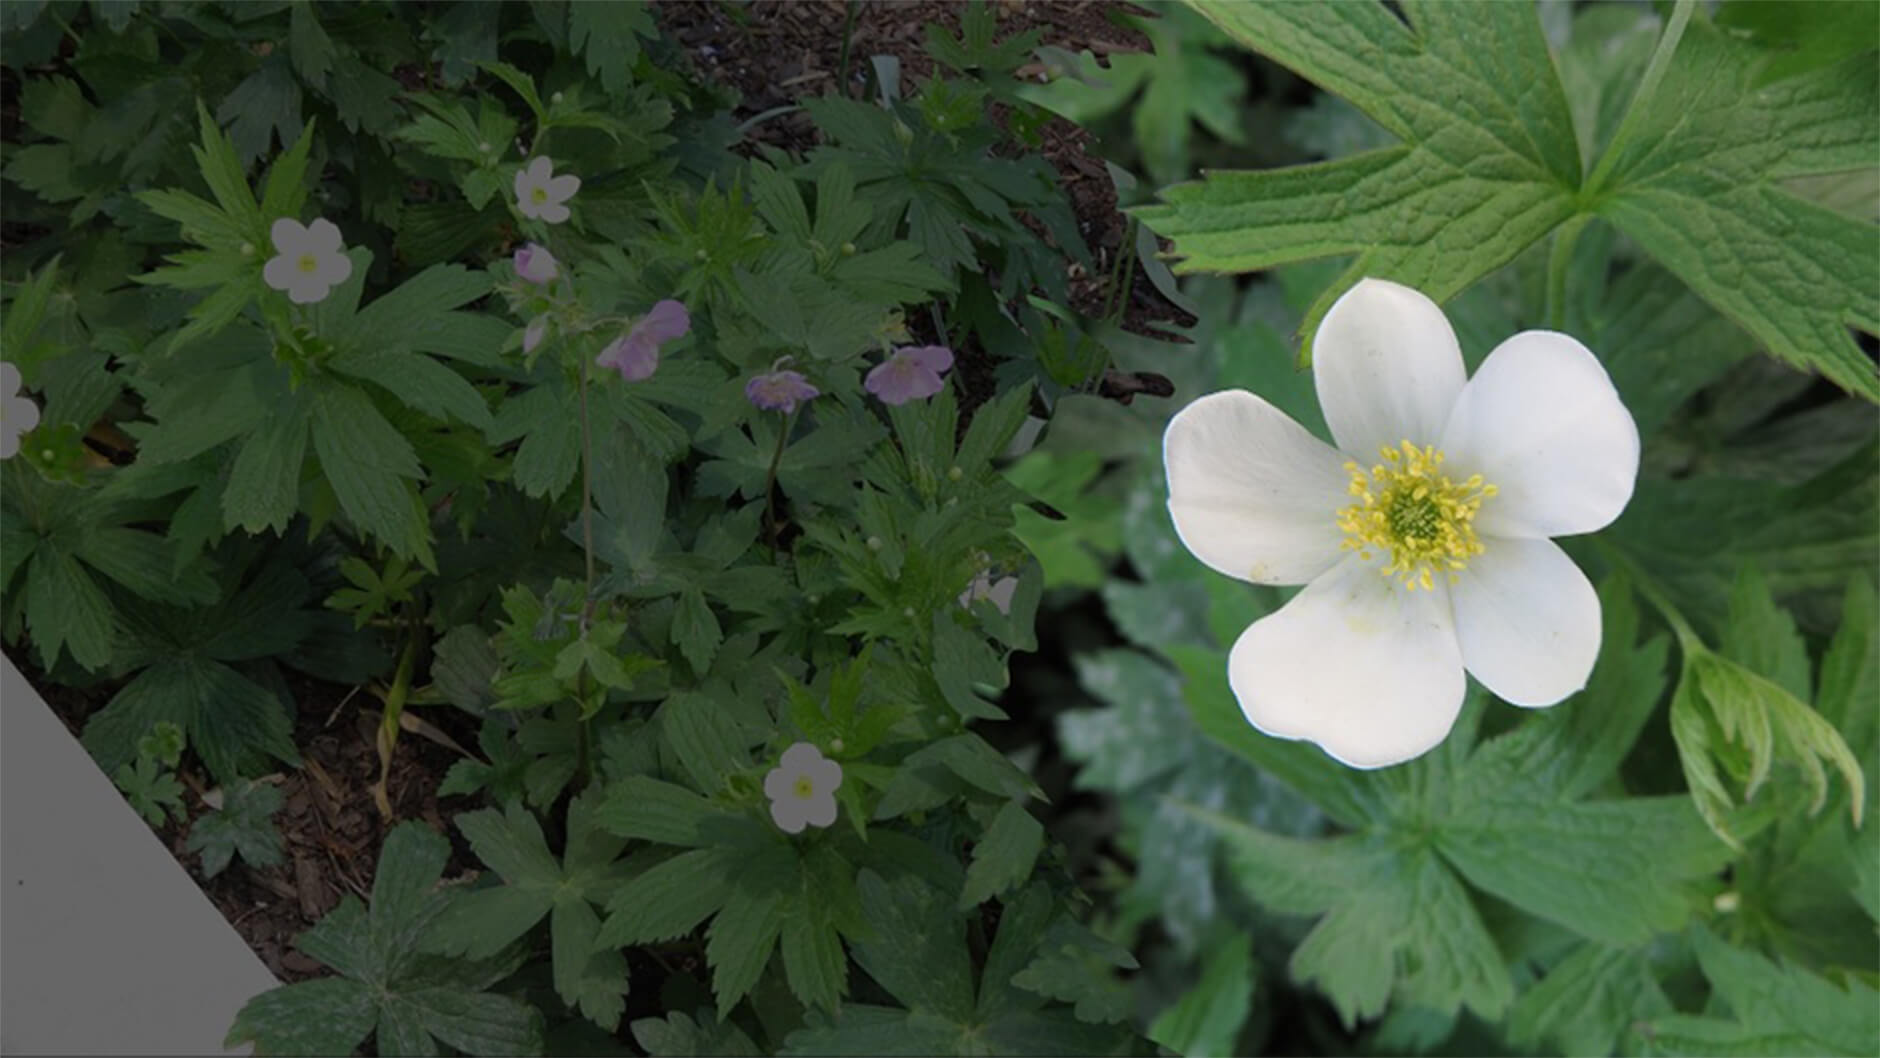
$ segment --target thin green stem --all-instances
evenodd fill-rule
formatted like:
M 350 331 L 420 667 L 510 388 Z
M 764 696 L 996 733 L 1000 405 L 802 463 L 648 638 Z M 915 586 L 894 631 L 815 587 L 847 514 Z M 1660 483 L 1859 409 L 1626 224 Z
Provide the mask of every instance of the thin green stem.
M 1591 219 L 1590 214 L 1578 214 L 1557 229 L 1554 235 L 1548 264 L 1546 295 L 1546 325 L 1551 330 L 1564 331 L 1566 322 L 1566 293 L 1567 279 L 1578 238 Z
M 1125 262 L 1129 262 L 1132 267 L 1132 281 L 1133 279 L 1133 250 L 1137 221 L 1132 216 L 1128 221 L 1111 267 L 1109 289 L 1105 291 L 1102 318 L 1110 320 L 1112 311 L 1118 303 L 1127 304 L 1119 298 Z
M 591 489 L 592 465 L 590 420 L 588 410 L 588 360 L 583 354 L 579 360 L 579 411 L 582 448 L 582 525 L 585 560 L 585 588 L 581 624 L 583 635 L 587 631 L 592 615 L 594 604 L 595 565 L 593 539 Z
M 1587 195 L 1597 194 L 1618 159 L 1627 142 L 1636 132 L 1647 108 L 1666 72 L 1695 7 L 1695 0 L 1677 0 L 1676 5 L 1620 124 L 1608 144 L 1593 172 L 1583 184 L 1583 192 Z
M 837 88 L 839 94 L 846 99 L 850 94 L 847 84 L 853 29 L 859 5 L 858 0 L 847 0 L 842 42 L 839 57 Z
M 1707 650 L 1701 638 L 1669 597 L 1661 585 L 1637 563 L 1616 546 L 1602 539 L 1594 538 L 1594 544 L 1610 563 L 1624 572 L 1634 588 L 1666 621 L 1678 639 L 1681 650 L 1687 658 Z

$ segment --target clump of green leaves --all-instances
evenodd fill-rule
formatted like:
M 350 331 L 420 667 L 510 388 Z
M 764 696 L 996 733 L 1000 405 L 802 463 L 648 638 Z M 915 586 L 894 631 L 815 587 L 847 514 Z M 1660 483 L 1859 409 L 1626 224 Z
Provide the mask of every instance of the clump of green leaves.
M 152 826 L 162 826 L 170 817 L 183 818 L 186 812 L 181 798 L 184 789 L 171 771 L 178 766 L 185 743 L 182 728 L 163 720 L 155 725 L 149 733 L 138 740 L 137 753 L 133 761 L 117 768 L 112 779 L 139 815 Z
M 541 1017 L 527 1002 L 489 989 L 510 975 L 522 961 L 521 948 L 511 948 L 481 960 L 446 960 L 424 954 L 419 941 L 459 893 L 436 888 L 449 852 L 448 842 L 421 824 L 407 823 L 393 829 L 381 849 L 369 909 L 350 894 L 316 926 L 295 940 L 299 950 L 333 968 L 338 975 L 287 985 L 251 999 L 238 1014 L 225 1046 L 253 1043 L 258 1050 L 279 1054 L 348 1054 L 370 1036 L 382 1055 L 436 1054 L 440 1041 L 471 1055 L 540 1053 Z
M 212 878 L 225 869 L 237 853 L 251 868 L 283 863 L 284 853 L 281 835 L 271 819 L 283 804 L 283 793 L 272 783 L 243 780 L 222 787 L 223 803 L 214 811 L 201 817 L 192 824 L 187 846 L 190 851 L 200 853 L 204 878 Z

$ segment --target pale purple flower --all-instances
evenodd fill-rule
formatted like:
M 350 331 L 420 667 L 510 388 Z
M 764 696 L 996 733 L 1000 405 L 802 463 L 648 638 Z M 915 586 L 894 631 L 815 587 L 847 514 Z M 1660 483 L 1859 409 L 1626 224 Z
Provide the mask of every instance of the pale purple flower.
M 952 368 L 954 357 L 950 350 L 941 346 L 923 346 L 898 349 L 885 361 L 869 371 L 865 379 L 865 390 L 889 405 L 902 405 L 910 400 L 928 398 L 939 392 L 944 384 L 940 374 Z
M 625 381 L 636 382 L 649 378 L 657 369 L 660 345 L 689 333 L 689 315 L 684 305 L 677 301 L 668 299 L 657 303 L 621 337 L 606 346 L 596 360 L 598 365 L 617 369 Z
M 546 335 L 549 324 L 548 316 L 538 316 L 527 325 L 523 336 L 522 347 L 525 354 L 533 352 Z
M 744 392 L 750 403 L 763 410 L 780 411 L 786 414 L 793 413 L 798 404 L 820 396 L 820 392 L 802 373 L 792 370 L 779 370 L 755 376 L 748 381 Z
M 40 410 L 22 391 L 22 376 L 17 367 L 9 363 L 0 363 L 0 459 L 10 458 L 19 452 L 21 435 L 32 430 L 40 421 Z
M 547 284 L 557 278 L 559 274 L 558 262 L 546 248 L 533 243 L 529 243 L 517 249 L 513 258 L 515 270 L 518 276 L 530 282 L 538 284 Z
M 570 211 L 565 204 L 579 189 L 581 181 L 574 175 L 553 176 L 553 163 L 548 157 L 537 157 L 524 169 L 518 170 L 514 183 L 518 211 L 526 217 L 543 220 L 548 223 L 560 223 L 569 219 Z
M 834 823 L 837 816 L 835 792 L 842 782 L 842 770 L 839 764 L 825 758 L 816 746 L 807 742 L 797 742 L 783 753 L 778 767 L 766 774 L 763 791 L 770 802 L 770 813 L 777 826 L 787 833 L 797 834 L 807 826 L 827 827 Z
M 282 217 L 274 220 L 269 235 L 278 254 L 263 265 L 264 280 L 269 287 L 286 292 L 291 300 L 299 305 L 322 301 L 334 286 L 344 282 L 351 276 L 353 264 L 343 251 L 341 231 L 333 223 L 322 218 L 305 227 L 291 218 Z

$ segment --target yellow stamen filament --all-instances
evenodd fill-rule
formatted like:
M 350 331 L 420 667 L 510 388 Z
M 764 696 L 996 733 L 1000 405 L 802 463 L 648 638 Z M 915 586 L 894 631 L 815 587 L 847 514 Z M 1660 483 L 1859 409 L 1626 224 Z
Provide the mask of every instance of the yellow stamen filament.
M 297 268 L 302 272 L 311 274 L 318 270 L 318 263 L 317 259 L 314 255 L 303 253 L 298 259 L 296 263 Z
M 1446 574 L 1452 583 L 1471 557 L 1481 554 L 1485 548 L 1472 523 L 1484 500 L 1498 493 L 1479 473 L 1457 483 L 1441 473 L 1444 454 L 1433 446 L 1417 447 L 1406 439 L 1397 446 L 1379 448 L 1383 461 L 1367 470 L 1353 460 L 1343 466 L 1352 477 L 1348 490 L 1356 502 L 1337 513 L 1337 525 L 1347 534 L 1342 547 L 1369 559 L 1373 549 L 1388 553 L 1390 560 L 1379 572 L 1395 577 L 1408 589 L 1434 590 L 1434 573 Z
M 541 187 L 536 187 L 530 191 L 531 202 L 538 205 L 548 202 L 548 194 L 545 188 Z
M 801 775 L 794 781 L 793 792 L 797 798 L 808 799 L 814 796 L 814 785 L 808 775 Z

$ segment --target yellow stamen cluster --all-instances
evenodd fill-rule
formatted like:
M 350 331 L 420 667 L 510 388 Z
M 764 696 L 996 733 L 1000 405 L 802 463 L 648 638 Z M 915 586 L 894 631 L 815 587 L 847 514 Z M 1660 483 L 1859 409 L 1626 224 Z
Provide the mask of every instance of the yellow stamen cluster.
M 318 260 L 313 254 L 303 253 L 297 260 L 296 265 L 301 272 L 310 274 L 318 271 Z
M 1466 568 L 1468 560 L 1485 549 L 1472 523 L 1483 501 L 1498 492 L 1477 474 L 1457 484 L 1441 473 L 1444 454 L 1433 446 L 1417 447 L 1406 439 L 1396 447 L 1381 447 L 1382 462 L 1367 470 L 1354 461 L 1343 465 L 1352 478 L 1348 490 L 1357 501 L 1337 513 L 1337 524 L 1348 536 L 1341 546 L 1370 559 L 1372 547 L 1389 553 L 1390 561 L 1380 572 L 1396 576 L 1407 589 L 1434 590 L 1433 572 L 1446 573 L 1453 582 L 1456 572 Z
M 799 775 L 793 785 L 793 792 L 797 798 L 808 799 L 814 796 L 814 785 L 809 775 Z

